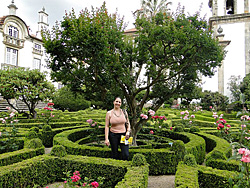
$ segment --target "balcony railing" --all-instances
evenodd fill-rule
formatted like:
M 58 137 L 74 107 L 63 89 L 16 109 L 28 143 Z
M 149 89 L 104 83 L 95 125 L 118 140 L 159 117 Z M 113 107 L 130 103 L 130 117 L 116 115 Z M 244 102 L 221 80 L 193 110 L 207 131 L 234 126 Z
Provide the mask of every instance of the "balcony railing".
M 23 39 L 19 39 L 8 35 L 4 35 L 4 44 L 16 47 L 16 48 L 20 48 L 19 49 L 24 47 L 24 41 Z

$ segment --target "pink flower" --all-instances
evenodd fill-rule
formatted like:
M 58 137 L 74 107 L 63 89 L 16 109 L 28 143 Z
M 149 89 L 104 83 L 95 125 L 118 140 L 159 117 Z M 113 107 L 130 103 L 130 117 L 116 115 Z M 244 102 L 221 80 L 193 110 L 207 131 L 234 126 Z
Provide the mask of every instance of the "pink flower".
M 212 109 L 212 106 L 209 106 L 210 109 Z
M 95 188 L 99 187 L 99 186 L 98 182 L 95 181 L 90 184 L 94 187 L 92 188 Z
M 195 115 L 191 115 L 191 118 L 195 118 Z
M 67 181 L 64 181 L 64 183 L 67 183 Z
M 152 129 L 149 133 L 150 134 L 152 134 L 153 136 L 154 133 Z
M 89 119 L 85 122 L 89 122 L 87 123 L 92 124 L 93 120 L 91 119 Z
M 190 119 L 189 123 L 191 124 L 192 122 Z
M 148 112 L 150 115 L 150 116 L 154 116 L 155 113 L 156 112 L 150 109 Z
M 238 150 L 239 155 L 240 154 L 244 154 L 247 149 L 245 148 L 241 148 L 239 149 Z
M 170 127 L 171 132 L 173 128 L 174 127 Z
M 220 127 L 217 127 L 217 130 L 220 130 Z
M 143 114 L 140 115 L 142 119 L 148 119 L 148 116 Z
M 88 183 L 83 183 L 82 187 L 83 186 L 86 186 L 87 184 Z
M 2 134 L 2 132 L 0 132 L 0 137 Z
M 243 155 L 241 161 L 247 163 L 249 163 L 250 161 L 250 156 L 248 155 Z
M 182 115 L 184 115 L 186 113 L 183 111 L 179 113 Z
M 159 128 L 162 128 L 160 125 Z
M 227 127 L 230 128 L 231 128 L 231 125 L 228 124 Z

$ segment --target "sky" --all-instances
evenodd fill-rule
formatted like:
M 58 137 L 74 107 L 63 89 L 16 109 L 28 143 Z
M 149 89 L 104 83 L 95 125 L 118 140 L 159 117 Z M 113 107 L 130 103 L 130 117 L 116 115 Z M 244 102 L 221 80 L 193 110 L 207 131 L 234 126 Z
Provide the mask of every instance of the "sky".
M 18 7 L 16 14 L 18 16 L 31 28 L 31 33 L 35 33 L 38 28 L 37 24 L 38 20 L 38 12 L 44 7 L 46 12 L 49 16 L 48 18 L 50 27 L 54 26 L 56 21 L 61 21 L 66 12 L 70 12 L 73 8 L 77 14 L 86 7 L 90 10 L 92 5 L 94 8 L 102 6 L 104 0 L 14 0 L 14 4 Z M 127 24 L 127 29 L 133 28 L 134 19 L 132 12 L 133 12 L 141 7 L 141 0 L 106 0 L 107 9 L 109 13 L 113 13 L 117 10 L 118 13 L 122 16 L 124 16 L 124 19 Z M 174 11 L 180 2 L 180 5 L 185 7 L 186 13 L 195 14 L 200 8 L 202 3 L 201 16 L 207 15 L 206 18 L 208 19 L 211 15 L 211 11 L 208 5 L 208 0 L 172 0 L 172 5 L 169 7 Z M 8 15 L 9 11 L 7 6 L 10 5 L 12 0 L 0 0 L 0 16 Z

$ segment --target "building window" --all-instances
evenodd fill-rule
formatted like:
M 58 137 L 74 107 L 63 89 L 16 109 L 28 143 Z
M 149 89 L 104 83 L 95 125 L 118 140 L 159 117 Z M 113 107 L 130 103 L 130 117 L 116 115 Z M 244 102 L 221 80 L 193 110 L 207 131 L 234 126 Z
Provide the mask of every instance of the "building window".
M 9 31 L 9 36 L 11 36 L 15 38 L 18 38 L 18 29 L 17 28 L 13 26 L 10 26 L 8 27 Z
M 13 66 L 17 66 L 17 60 L 18 50 L 7 47 L 6 50 L 6 64 L 13 65 Z
M 41 59 L 34 58 L 33 63 L 33 69 L 39 69 L 40 71 L 41 63 Z
M 41 45 L 37 44 L 35 44 L 35 49 L 40 50 L 41 50 Z
M 227 0 L 226 2 L 226 6 L 227 14 L 234 14 L 234 0 Z

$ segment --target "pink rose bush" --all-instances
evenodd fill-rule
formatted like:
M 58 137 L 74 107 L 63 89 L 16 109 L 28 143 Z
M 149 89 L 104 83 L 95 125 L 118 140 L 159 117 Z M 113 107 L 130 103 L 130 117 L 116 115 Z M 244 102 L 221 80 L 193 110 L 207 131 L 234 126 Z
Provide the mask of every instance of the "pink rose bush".
M 64 182 L 67 186 L 68 187 L 73 187 L 71 188 L 78 187 L 94 188 L 98 188 L 101 184 L 102 186 L 104 178 L 102 177 L 98 177 L 98 182 L 93 180 L 86 177 L 82 179 L 81 176 L 80 172 L 79 171 L 75 171 L 73 174 L 73 176 L 70 175 L 70 172 L 64 173 L 68 177 L 64 178 L 63 177 Z
M 99 123 L 93 121 L 92 119 L 89 119 L 85 121 L 90 125 L 90 126 L 92 133 L 91 131 L 90 135 L 98 144 L 99 146 L 100 142 L 100 139 L 98 135 L 101 134 L 101 126 L 97 124 Z
M 49 125 L 49 124 L 51 120 L 51 119 L 55 117 L 52 112 L 53 110 L 54 103 L 50 102 L 46 104 L 48 105 L 44 107 L 41 111 L 42 112 L 40 116 L 41 119 L 43 119 L 44 125 Z
M 191 125 L 193 121 L 192 120 L 190 120 L 195 118 L 195 115 L 194 114 L 190 115 L 188 110 L 184 111 L 181 111 L 180 114 L 181 116 L 180 117 L 182 120 L 182 124 L 186 127 L 190 127 L 190 123 Z

